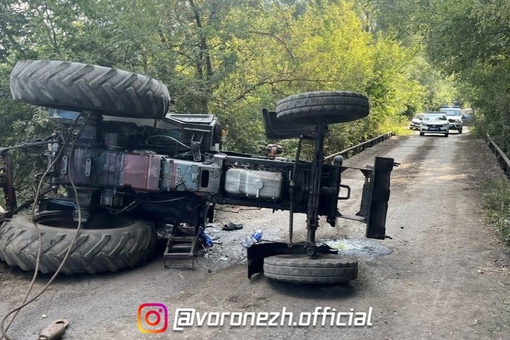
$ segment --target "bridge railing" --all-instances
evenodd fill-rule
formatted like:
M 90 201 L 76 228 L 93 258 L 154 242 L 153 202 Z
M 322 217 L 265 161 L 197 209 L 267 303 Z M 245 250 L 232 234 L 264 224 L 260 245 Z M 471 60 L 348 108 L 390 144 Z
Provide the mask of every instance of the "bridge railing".
M 486 135 L 487 143 L 487 144 L 496 156 L 496 158 L 499 164 L 507 176 L 508 177 L 510 177 L 510 160 L 508 157 L 495 142 L 490 136 L 489 134 Z
M 364 150 L 390 138 L 394 135 L 394 132 L 389 132 L 366 141 L 348 148 L 325 157 L 325 160 L 330 160 L 337 156 L 342 156 L 346 159 L 355 155 L 363 151 Z

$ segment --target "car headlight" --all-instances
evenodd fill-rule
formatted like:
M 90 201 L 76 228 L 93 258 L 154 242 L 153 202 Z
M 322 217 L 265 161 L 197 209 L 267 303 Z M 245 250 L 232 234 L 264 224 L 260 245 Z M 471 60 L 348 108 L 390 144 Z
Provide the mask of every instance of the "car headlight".
M 446 126 L 450 124 L 447 122 L 442 124 L 444 125 L 442 126 Z

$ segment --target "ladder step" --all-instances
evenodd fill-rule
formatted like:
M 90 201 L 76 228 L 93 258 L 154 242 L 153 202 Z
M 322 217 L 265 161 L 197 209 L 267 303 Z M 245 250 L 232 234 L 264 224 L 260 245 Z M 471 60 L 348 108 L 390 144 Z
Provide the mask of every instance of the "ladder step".
M 174 249 L 177 248 L 191 248 L 192 246 L 192 244 L 190 243 L 188 244 L 174 244 L 170 246 L 170 247 Z
M 193 268 L 195 254 L 198 237 L 196 236 L 183 236 L 177 237 L 173 236 L 168 239 L 167 247 L 164 254 L 164 264 L 165 268 Z

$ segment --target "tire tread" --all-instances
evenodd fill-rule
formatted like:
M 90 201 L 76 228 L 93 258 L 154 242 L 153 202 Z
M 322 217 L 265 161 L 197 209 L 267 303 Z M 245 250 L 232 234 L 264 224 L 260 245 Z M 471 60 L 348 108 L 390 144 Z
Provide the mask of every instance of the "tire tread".
M 70 110 L 91 110 L 110 115 L 137 118 L 162 118 L 168 110 L 170 99 L 166 86 L 160 82 L 147 76 L 101 66 L 61 61 L 33 60 L 25 60 L 17 63 L 11 73 L 10 82 L 12 97 L 17 100 L 37 105 Z
M 302 93 L 290 96 L 278 101 L 276 110 L 278 119 L 290 121 L 291 120 L 308 123 L 315 123 L 319 121 L 324 121 L 331 124 L 352 121 L 366 117 L 369 113 L 369 106 L 368 99 L 364 96 L 357 93 L 345 91 L 317 91 Z
M 152 223 L 136 220 L 132 225 L 115 229 L 82 229 L 62 270 L 65 274 L 86 273 L 91 274 L 108 271 L 115 271 L 125 268 L 131 268 L 144 261 L 153 250 L 156 242 L 156 235 Z M 39 247 L 37 234 L 34 225 L 26 215 L 18 215 L 5 222 L 0 228 L 0 259 L 4 260 L 9 266 L 17 266 L 24 270 L 34 270 L 36 258 Z M 42 238 L 42 250 L 39 270 L 43 273 L 51 273 L 56 271 L 71 244 L 76 229 L 52 227 L 39 224 Z
M 358 268 L 357 261 L 349 258 L 344 258 L 333 255 L 323 255 L 317 259 L 311 259 L 306 256 L 286 255 L 276 255 L 264 259 L 264 275 L 271 279 L 287 282 L 302 283 L 342 283 L 357 279 Z

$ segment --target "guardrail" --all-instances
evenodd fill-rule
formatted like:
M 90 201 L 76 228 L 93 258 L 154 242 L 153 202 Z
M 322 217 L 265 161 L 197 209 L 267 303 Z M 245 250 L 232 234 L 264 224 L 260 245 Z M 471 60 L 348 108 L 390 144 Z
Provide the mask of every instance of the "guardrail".
M 501 167 L 507 176 L 508 177 L 510 177 L 510 160 L 506 155 L 498 146 L 490 136 L 491 135 L 487 134 L 486 133 L 487 143 L 489 147 L 493 152 L 496 156 L 496 158 Z
M 325 157 L 325 161 L 333 158 L 336 156 L 342 156 L 346 159 L 359 153 L 366 149 L 371 147 L 377 144 L 390 138 L 394 135 L 394 132 L 390 132 L 381 135 L 361 143 Z

